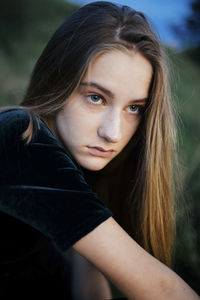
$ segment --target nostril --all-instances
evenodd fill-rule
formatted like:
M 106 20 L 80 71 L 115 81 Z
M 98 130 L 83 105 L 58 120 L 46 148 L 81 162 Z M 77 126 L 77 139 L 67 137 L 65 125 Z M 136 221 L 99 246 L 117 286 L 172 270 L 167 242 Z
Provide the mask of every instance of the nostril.
M 98 130 L 98 135 L 102 138 L 106 140 L 107 142 L 116 143 L 120 141 L 121 139 L 121 133 L 120 131 L 116 132 L 116 128 L 114 131 L 112 128 L 110 129 L 109 130 L 104 127 L 100 127 Z

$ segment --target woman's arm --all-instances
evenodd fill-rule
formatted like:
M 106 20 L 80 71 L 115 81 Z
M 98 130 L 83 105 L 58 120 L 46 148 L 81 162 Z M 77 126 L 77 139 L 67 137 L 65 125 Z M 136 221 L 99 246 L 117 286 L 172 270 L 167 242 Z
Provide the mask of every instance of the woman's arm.
M 73 249 L 77 251 L 92 263 L 122 291 L 129 299 L 140 300 L 153 300 L 157 299 L 162 300 L 199 300 L 200 298 L 179 276 L 144 250 L 118 225 L 112 217 L 101 224 L 88 234 L 73 245 Z
M 93 299 L 97 300 L 108 299 L 112 299 L 112 295 L 110 287 L 108 282 L 104 275 L 86 259 L 75 251 L 72 250 L 72 290 L 74 299 L 89 300 Z

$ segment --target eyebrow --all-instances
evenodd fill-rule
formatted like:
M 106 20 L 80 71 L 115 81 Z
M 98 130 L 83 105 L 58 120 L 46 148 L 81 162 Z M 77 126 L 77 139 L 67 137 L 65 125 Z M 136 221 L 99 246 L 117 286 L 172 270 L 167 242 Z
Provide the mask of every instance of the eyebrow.
M 115 97 L 113 93 L 109 90 L 106 88 L 95 82 L 91 82 L 83 81 L 80 83 L 80 86 L 93 87 L 94 87 L 100 90 L 105 94 L 111 98 L 114 99 Z M 142 103 L 147 102 L 148 98 L 148 97 L 145 98 L 132 100 L 128 102 L 131 103 L 129 104 L 137 102 L 138 103 Z

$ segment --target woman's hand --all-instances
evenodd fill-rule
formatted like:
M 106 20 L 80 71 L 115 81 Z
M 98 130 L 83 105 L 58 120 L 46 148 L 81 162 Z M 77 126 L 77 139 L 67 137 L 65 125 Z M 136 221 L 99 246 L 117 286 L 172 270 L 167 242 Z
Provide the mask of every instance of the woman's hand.
M 111 217 L 97 227 L 91 232 L 74 244 L 73 248 L 93 264 L 121 290 L 129 299 L 140 300 L 153 300 L 157 299 L 162 300 L 199 300 L 200 298 L 179 276 L 144 250 L 115 222 L 115 220 Z

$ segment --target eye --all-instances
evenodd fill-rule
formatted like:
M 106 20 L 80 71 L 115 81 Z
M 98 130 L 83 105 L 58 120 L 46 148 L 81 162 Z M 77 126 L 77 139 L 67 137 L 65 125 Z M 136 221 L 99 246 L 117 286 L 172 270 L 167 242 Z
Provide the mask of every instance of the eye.
M 103 102 L 103 101 L 102 97 L 96 94 L 92 95 L 89 95 L 88 98 L 89 98 L 91 102 L 96 103 L 98 104 Z
M 129 111 L 132 113 L 140 113 L 141 107 L 137 105 L 130 105 L 129 107 Z

